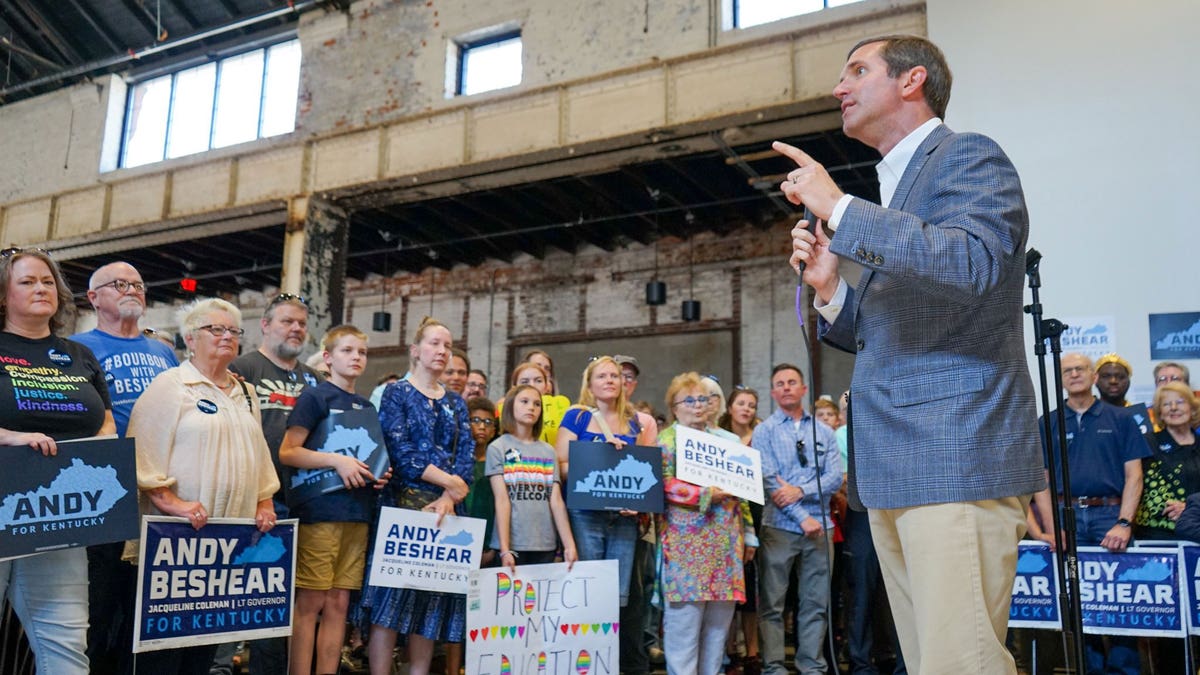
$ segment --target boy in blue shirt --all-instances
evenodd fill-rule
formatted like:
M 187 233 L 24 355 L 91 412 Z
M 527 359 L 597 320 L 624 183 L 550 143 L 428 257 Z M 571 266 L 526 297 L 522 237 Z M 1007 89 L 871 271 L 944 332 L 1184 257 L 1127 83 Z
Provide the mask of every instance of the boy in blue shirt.
M 354 326 L 344 325 L 331 329 L 322 339 L 323 357 L 331 372 L 329 379 L 303 391 L 287 421 L 287 429 L 279 452 L 281 464 L 299 469 L 334 469 L 345 487 L 290 506 L 293 516 L 299 518 L 296 576 L 296 607 L 291 644 L 290 673 L 311 673 L 313 649 L 316 643 L 316 674 L 337 673 L 351 592 L 361 588 L 366 561 L 368 530 L 372 508 L 373 486 L 386 484 L 391 470 L 377 480 L 365 462 L 353 455 L 316 451 L 307 445 L 312 435 L 332 413 L 374 408 L 369 401 L 355 393 L 355 385 L 367 362 L 367 336 Z M 317 615 L 322 615 L 318 632 Z

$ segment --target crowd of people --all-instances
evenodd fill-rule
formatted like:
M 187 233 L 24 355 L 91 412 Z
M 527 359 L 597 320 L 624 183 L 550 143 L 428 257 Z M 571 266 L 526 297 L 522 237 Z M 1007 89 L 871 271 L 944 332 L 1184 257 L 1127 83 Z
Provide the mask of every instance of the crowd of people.
M 328 675 L 341 668 L 345 643 L 362 641 L 372 675 L 390 675 L 399 659 L 410 673 L 461 672 L 466 624 L 464 596 L 374 584 L 368 567 L 373 522 L 384 505 L 488 520 L 483 565 L 509 568 L 550 561 L 616 560 L 619 580 L 621 671 L 641 675 L 660 650 L 671 675 L 788 673 L 784 647 L 791 637 L 796 672 L 814 675 L 836 668 L 843 646 L 852 673 L 1015 673 L 1016 665 L 1005 643 L 1009 601 L 1021 533 L 1057 546 L 1053 514 L 1069 501 L 1076 515 L 1075 539 L 1120 553 L 1139 539 L 1200 539 L 1200 406 L 1183 363 L 1158 363 L 1150 408 L 1126 401 L 1132 367 L 1119 355 L 1062 357 L 1064 420 L 1037 426 L 1020 313 L 1028 219 L 1017 173 L 995 142 L 978 134 L 957 134 L 942 124 L 952 80 L 937 45 L 914 36 L 883 36 L 853 46 L 836 87 L 846 134 L 880 151 L 881 205 L 841 192 L 824 167 L 797 147 L 773 146 L 797 165 L 779 189 L 813 214 L 792 230 L 792 266 L 813 292 L 821 340 L 856 355 L 852 391 L 805 406 L 808 385 L 796 364 L 774 364 L 768 384 L 773 413 L 753 389 L 738 385 L 728 398 L 716 378 L 687 371 L 674 376 L 655 415 L 655 392 L 638 392 L 640 361 L 630 355 L 597 356 L 582 371 L 576 398 L 573 374 L 556 372 L 551 355 L 538 349 L 523 355 L 501 387 L 491 387 L 441 321 L 426 317 L 411 336 L 408 373 L 386 377 L 367 399 L 356 392 L 367 361 L 367 335 L 350 325 L 331 328 L 309 366 L 299 360 L 309 334 L 306 299 L 282 292 L 264 308 L 260 347 L 242 354 L 240 309 L 223 299 L 202 299 L 180 308 L 178 334 L 186 348 L 183 361 L 151 330 L 140 328 L 147 286 L 136 269 L 118 261 L 94 271 L 87 292 L 98 327 L 69 339 L 61 336 L 73 299 L 56 261 L 42 249 L 0 250 L 0 442 L 19 463 L 46 462 L 68 440 L 113 434 L 135 438 L 140 513 L 173 516 L 201 531 L 212 518 L 243 518 L 268 533 L 282 517 L 298 519 L 294 633 L 248 644 L 252 674 Z M 243 653 L 234 643 L 130 653 L 138 546 L 131 543 L 56 550 L 0 562 L 0 592 L 18 616 L 40 673 L 228 673 Z M 632 445 L 661 451 L 666 506 L 661 514 L 570 508 L 563 496 L 573 441 L 590 441 L 593 452 L 623 453 Z M 677 478 L 676 439 L 694 431 L 749 445 L 761 452 L 765 500 L 761 509 L 734 494 Z M 335 412 L 356 411 L 378 424 L 390 469 L 312 449 L 312 438 Z M 1085 671 L 1137 673 L 1147 658 L 1162 672 L 1184 672 L 1179 649 L 1120 636 L 1087 637 Z M 333 469 L 345 488 L 300 502 L 287 489 L 294 470 Z M 855 289 L 838 274 L 842 257 L 866 269 Z M 876 622 L 891 639 L 893 661 L 877 662 Z M 1059 478 L 1063 458 L 1070 461 L 1070 482 L 1047 489 L 1046 471 Z
M 262 640 L 248 645 L 251 673 L 333 673 L 339 668 L 348 627 L 365 642 L 372 673 L 390 673 L 397 651 L 416 675 L 430 672 L 437 643 L 445 643 L 445 671 L 460 671 L 465 620 L 464 596 L 375 586 L 366 570 L 373 515 L 383 505 L 482 517 L 490 522 L 484 564 L 510 567 L 541 562 L 614 559 L 618 564 L 622 610 L 633 630 L 621 631 L 624 672 L 650 669 L 648 632 L 673 673 L 717 672 L 728 667 L 727 643 L 745 645 L 744 670 L 758 670 L 758 626 L 767 633 L 766 669 L 782 670 L 782 612 L 792 560 L 800 571 L 795 626 L 804 639 L 803 659 L 819 660 L 828 606 L 828 581 L 831 508 L 843 476 L 833 429 L 804 411 L 801 369 L 785 364 L 775 369 L 770 393 L 781 409 L 763 423 L 755 390 L 737 386 L 728 402 L 716 378 L 689 372 L 676 376 L 663 399 L 668 427 L 632 403 L 640 372 L 637 358 L 624 355 L 594 357 L 581 375 L 578 397 L 566 399 L 549 353 L 530 351 L 512 371 L 508 390 L 492 402 L 485 373 L 473 369 L 443 323 L 427 317 L 412 335 L 408 373 L 382 383 L 377 414 L 392 468 L 379 476 L 357 458 L 315 451 L 305 443 L 331 410 L 376 410 L 356 389 L 367 360 L 367 335 L 352 326 L 336 326 L 321 340 L 322 373 L 299 362 L 308 331 L 305 299 L 284 292 L 270 300 L 259 323 L 263 338 L 258 349 L 242 353 L 243 320 L 239 308 L 221 299 L 200 299 L 180 309 L 177 331 L 187 348 L 181 360 L 156 331 L 140 328 L 146 286 L 137 270 L 122 262 L 96 269 L 87 289 L 98 326 L 69 340 L 58 335 L 71 300 L 57 263 L 45 252 L 13 250 L 0 260 L 5 355 L 81 382 L 71 398 L 85 414 L 17 414 L 15 406 L 5 412 L 1 441 L 51 455 L 62 440 L 113 433 L 135 439 L 140 507 L 142 514 L 176 516 L 200 531 L 213 518 L 249 518 L 266 533 L 284 516 L 299 519 L 294 630 L 290 640 Z M 138 546 L 128 543 L 52 552 L 3 564 L 3 578 L 42 672 L 208 673 L 230 668 L 236 645 L 204 645 L 130 654 Z M 568 509 L 560 486 L 570 471 L 568 449 L 573 440 L 604 442 L 616 453 L 629 444 L 662 448 L 667 506 L 661 515 Z M 687 427 L 763 448 L 769 500 L 763 512 L 731 494 L 674 478 L 676 429 Z M 336 470 L 346 489 L 296 504 L 285 489 L 294 471 L 321 468 Z M 756 551 L 781 569 L 765 576 L 755 570 Z M 747 632 L 737 643 L 727 639 L 736 624 Z
M 877 672 L 882 664 L 905 673 L 901 650 L 871 647 L 878 628 L 891 632 L 876 554 L 863 512 L 845 508 L 846 395 L 819 398 L 806 410 L 807 386 L 799 366 L 775 365 L 768 385 L 775 411 L 762 418 L 758 392 L 738 384 L 727 399 L 717 378 L 686 371 L 673 378 L 663 398 L 665 426 L 648 400 L 634 401 L 641 368 L 629 355 L 596 356 L 581 374 L 578 397 L 564 402 L 549 353 L 530 351 L 512 370 L 507 391 L 493 402 L 486 374 L 472 368 L 445 324 L 429 317 L 420 323 L 409 346 L 409 372 L 380 382 L 378 416 L 392 468 L 377 477 L 360 459 L 306 448 L 309 436 L 332 410 L 376 410 L 356 389 L 367 362 L 367 335 L 352 326 L 336 326 L 321 340 L 323 374 L 298 362 L 308 332 L 306 300 L 286 293 L 272 299 L 261 318 L 261 347 L 241 355 L 242 313 L 223 299 L 202 299 L 180 309 L 178 330 L 187 349 L 183 361 L 152 332 L 138 328 L 146 288 L 137 270 L 122 262 L 102 267 L 91 278 L 88 296 L 96 310 L 97 328 L 68 340 L 57 335 L 70 296 L 54 259 L 32 249 L 0 256 L 1 340 L 8 360 L 74 377 L 79 414 L 4 411 L 2 442 L 50 455 L 63 440 L 112 433 L 135 437 L 142 513 L 182 517 L 198 530 L 212 518 L 248 518 L 265 532 L 286 514 L 300 519 L 293 637 L 250 644 L 251 673 L 335 673 L 342 661 L 348 626 L 366 642 L 370 672 L 385 675 L 399 657 L 415 675 L 432 672 L 436 645 L 444 643 L 444 672 L 459 672 L 463 664 L 464 596 L 373 585 L 366 569 L 373 516 L 382 505 L 478 517 L 489 522 L 483 565 L 508 567 L 556 561 L 617 560 L 622 611 L 622 672 L 647 672 L 660 649 L 669 673 L 785 673 L 784 644 L 794 639 L 796 671 L 823 674 L 842 656 L 853 673 Z M 1115 353 L 1094 362 L 1079 353 L 1062 357 L 1072 501 L 1079 508 L 1077 542 L 1122 551 L 1136 539 L 1200 539 L 1200 407 L 1183 363 L 1165 362 L 1154 368 L 1157 388 L 1148 411 L 1125 400 L 1133 367 Z M 209 645 L 130 654 L 136 545 L 63 550 L 0 564 L 3 585 L 26 630 L 40 672 L 208 673 L 227 665 L 234 646 Z M 617 452 L 630 445 L 661 447 L 666 505 L 662 515 L 569 509 L 563 498 L 571 441 L 601 442 Z M 675 478 L 676 431 L 685 427 L 751 446 L 761 452 L 766 503 L 761 507 L 717 489 Z M 293 505 L 282 487 L 295 469 L 333 468 L 347 489 Z M 1141 659 L 1135 639 L 1088 640 L 1089 661 L 1123 672 L 1137 672 Z M 1053 544 L 1048 491 L 1035 494 L 1028 521 L 1030 536 Z M 1178 665 L 1176 650 L 1151 643 L 1148 656 L 1168 671 Z M 832 622 L 837 640 L 832 654 L 824 640 Z

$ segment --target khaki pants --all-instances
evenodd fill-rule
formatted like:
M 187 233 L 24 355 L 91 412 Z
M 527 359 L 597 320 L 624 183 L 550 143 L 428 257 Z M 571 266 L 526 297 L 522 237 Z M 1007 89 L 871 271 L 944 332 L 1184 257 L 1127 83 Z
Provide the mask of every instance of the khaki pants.
M 1027 497 L 926 505 L 909 508 L 870 510 L 871 529 L 908 672 L 918 675 L 1015 675 L 1015 662 L 1004 645 L 1018 554 L 1017 543 L 1025 531 L 1025 516 L 1029 501 Z

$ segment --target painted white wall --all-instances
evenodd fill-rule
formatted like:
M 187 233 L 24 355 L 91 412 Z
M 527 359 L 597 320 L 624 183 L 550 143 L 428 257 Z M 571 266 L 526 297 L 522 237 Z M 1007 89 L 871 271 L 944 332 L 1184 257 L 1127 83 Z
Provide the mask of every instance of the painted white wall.
M 1133 393 L 1153 388 L 1147 314 L 1200 310 L 1200 287 L 1196 275 L 1197 236 L 1193 200 L 1198 184 L 1200 80 L 1195 68 L 1194 27 L 1200 24 L 1200 4 L 1191 0 L 1168 0 L 1142 5 L 1110 0 L 1026 0 L 999 2 L 927 0 L 928 35 L 945 51 L 956 79 L 946 121 L 953 129 L 979 131 L 996 139 L 1011 157 L 1021 175 L 1032 221 L 1029 245 L 1042 252 L 1042 302 L 1048 317 L 1111 315 L 1115 320 L 1116 348 L 1133 365 Z M 1186 362 L 1192 372 L 1200 372 L 1200 360 Z M 1027 320 L 1027 336 L 1032 343 L 1032 323 Z

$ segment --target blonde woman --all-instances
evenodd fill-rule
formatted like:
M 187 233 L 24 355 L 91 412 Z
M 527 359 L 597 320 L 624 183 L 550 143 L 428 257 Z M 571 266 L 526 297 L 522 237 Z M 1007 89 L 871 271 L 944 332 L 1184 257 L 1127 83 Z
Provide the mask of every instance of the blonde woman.
M 560 424 L 556 441 L 556 452 L 561 474 L 565 482 L 569 471 L 568 453 L 570 441 L 608 442 L 618 452 L 626 445 L 652 445 L 657 435 L 657 424 L 648 414 L 636 412 L 625 397 L 621 368 L 611 356 L 602 356 L 591 361 L 585 369 L 578 403 L 567 411 Z M 571 529 L 575 536 L 580 560 L 618 560 L 621 606 L 627 605 L 635 542 L 638 536 L 638 524 L 635 512 L 586 511 L 570 509 Z

